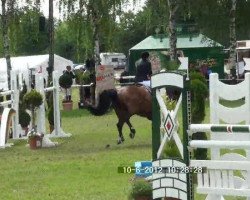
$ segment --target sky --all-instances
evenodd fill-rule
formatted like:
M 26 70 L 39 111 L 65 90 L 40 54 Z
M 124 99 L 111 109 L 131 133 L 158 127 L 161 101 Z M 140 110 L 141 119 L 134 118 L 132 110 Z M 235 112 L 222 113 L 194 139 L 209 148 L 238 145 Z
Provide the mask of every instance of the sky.
M 141 10 L 143 9 L 141 8 L 145 5 L 145 1 L 147 0 L 137 0 L 136 4 L 134 6 L 133 4 L 133 0 L 128 0 L 131 1 L 127 4 L 129 5 L 124 6 L 124 11 L 134 11 L 132 12 L 136 13 Z M 41 9 L 43 12 L 46 18 L 47 16 L 48 18 L 49 8 L 49 1 L 47 0 L 41 0 Z M 54 0 L 54 17 L 55 17 L 59 19 L 60 17 L 58 5 L 58 0 Z

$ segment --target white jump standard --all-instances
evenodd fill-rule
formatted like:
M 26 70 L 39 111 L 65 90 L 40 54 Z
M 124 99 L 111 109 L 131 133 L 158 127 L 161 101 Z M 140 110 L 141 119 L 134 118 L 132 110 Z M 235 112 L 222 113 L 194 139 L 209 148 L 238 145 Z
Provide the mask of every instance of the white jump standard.
M 70 137 L 71 135 L 72 134 L 67 134 L 62 130 L 61 125 L 60 115 L 59 98 L 59 84 L 58 79 L 59 81 L 59 76 L 57 71 L 54 71 L 53 74 L 53 86 L 48 88 L 44 88 L 43 76 L 40 74 L 36 74 L 36 90 L 39 91 L 42 95 L 45 103 L 46 96 L 45 98 L 45 92 L 53 91 L 53 97 L 54 115 L 54 131 L 50 134 L 48 134 L 48 137 Z M 38 132 L 45 133 L 46 133 L 45 118 L 45 107 L 44 103 L 39 107 L 38 112 L 38 117 L 37 122 L 38 120 L 37 128 Z
M 152 126 L 152 147 L 153 167 L 184 167 L 189 166 L 189 154 L 187 146 L 188 134 L 184 131 L 188 129 L 187 122 L 187 111 L 186 107 L 187 97 L 186 82 L 186 78 L 185 74 L 177 73 L 161 73 L 153 75 L 151 78 L 152 98 L 153 105 L 152 110 L 153 117 Z M 160 199 L 166 197 L 170 197 L 184 200 L 191 199 L 192 195 L 192 184 L 190 174 L 186 173 L 163 173 L 161 174 L 153 173 L 152 177 L 153 185 L 153 199 Z M 178 88 L 182 93 L 179 98 L 176 106 L 173 111 L 168 110 L 163 99 L 161 95 L 160 89 L 164 88 Z M 169 140 L 174 140 L 177 147 L 181 156 L 181 160 L 169 159 L 161 159 L 164 148 Z M 179 135 L 178 130 L 178 125 L 177 114 L 181 104 L 182 106 L 182 111 L 183 119 L 182 128 L 183 132 L 184 144 L 182 142 Z
M 183 159 L 183 166 L 192 167 L 198 167 L 206 169 L 201 173 L 197 173 L 197 178 L 198 184 L 196 192 L 206 195 L 206 200 L 224 200 L 224 196 L 244 197 L 248 200 L 250 200 L 250 73 L 246 73 L 244 81 L 236 85 L 227 85 L 219 81 L 217 74 L 211 74 L 209 83 L 210 101 L 210 124 L 188 124 L 190 117 L 190 100 L 186 85 L 187 80 L 179 75 L 172 73 L 161 73 L 152 76 L 151 82 L 153 98 L 153 124 L 152 131 L 153 163 L 157 166 L 162 166 L 162 163 L 170 162 L 175 163 L 173 159 L 165 159 L 159 160 L 163 147 L 168 140 L 174 139 L 179 150 L 183 151 L 182 157 Z M 153 181 L 153 198 L 156 199 L 164 197 L 172 197 L 182 199 L 193 199 L 192 190 L 193 185 L 189 176 L 182 180 L 177 172 L 173 176 L 179 180 L 175 183 L 168 174 L 159 175 L 155 174 L 152 175 Z M 177 111 L 168 111 L 160 95 L 159 88 L 173 87 L 181 89 L 182 93 L 183 143 L 181 141 L 176 130 L 171 128 L 175 126 L 176 120 L 174 113 Z M 195 148 L 206 148 L 210 150 L 211 160 L 194 160 L 190 159 L 189 154 Z M 230 108 L 222 105 L 220 99 L 231 101 L 241 100 L 243 103 L 238 107 Z M 192 133 L 205 132 L 211 136 L 208 140 L 191 140 Z M 244 151 L 243 155 L 230 151 L 234 149 L 240 149 Z M 173 123 L 166 123 L 165 117 L 170 117 Z M 239 124 L 245 121 L 245 125 Z M 227 153 L 225 153 L 224 149 L 228 149 Z M 179 101 L 176 107 L 179 108 Z M 224 124 L 220 124 L 222 120 Z M 160 134 L 164 131 L 164 135 Z
M 205 132 L 210 134 L 210 140 L 193 140 L 189 141 L 189 148 L 206 148 L 210 150 L 211 160 L 190 160 L 190 166 L 198 166 L 206 168 L 206 172 L 197 175 L 198 184 L 196 192 L 207 195 L 206 200 L 223 200 L 225 196 L 244 197 L 248 200 L 250 200 L 250 74 L 246 72 L 244 81 L 236 85 L 227 85 L 219 81 L 217 74 L 211 74 L 210 77 L 210 120 L 211 124 L 191 124 L 188 131 L 190 136 L 196 132 Z M 229 108 L 223 105 L 220 100 L 234 101 L 244 99 L 244 102 L 238 107 Z M 245 156 L 235 152 L 224 153 L 224 149 L 232 150 L 235 149 L 240 149 L 244 151 Z M 244 122 L 246 125 L 237 124 Z M 221 121 L 226 124 L 220 124 Z
M 7 137 L 7 133 L 9 125 L 8 123 L 10 119 L 8 118 L 11 117 L 12 119 L 13 139 L 18 139 L 20 138 L 21 128 L 19 124 L 19 91 L 17 85 L 17 77 L 15 72 L 11 70 L 11 89 L 7 91 L 1 92 L 0 91 L 0 96 L 4 96 L 11 95 L 11 100 L 8 100 L 0 103 L 1 106 L 5 107 L 4 110 L 1 121 L 0 134 L 0 148 L 4 148 L 7 146 L 11 146 L 10 144 L 6 144 L 8 136 Z M 5 106 L 7 106 L 10 104 L 12 109 L 9 109 Z M 15 114 L 15 115 L 12 114 L 16 113 Z

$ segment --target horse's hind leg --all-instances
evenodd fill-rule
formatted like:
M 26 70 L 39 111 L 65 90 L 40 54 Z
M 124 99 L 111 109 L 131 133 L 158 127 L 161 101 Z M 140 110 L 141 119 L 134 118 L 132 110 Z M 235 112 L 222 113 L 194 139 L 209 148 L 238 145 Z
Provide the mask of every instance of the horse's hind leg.
M 122 128 L 124 124 L 124 121 L 119 119 L 118 124 L 117 122 L 117 126 L 119 134 L 119 135 L 118 139 L 117 144 L 122 144 L 120 143 L 124 142 L 124 138 L 122 132 Z
M 130 129 L 130 134 L 129 135 L 131 139 L 133 139 L 135 135 L 136 132 L 129 120 L 129 118 L 126 122 Z

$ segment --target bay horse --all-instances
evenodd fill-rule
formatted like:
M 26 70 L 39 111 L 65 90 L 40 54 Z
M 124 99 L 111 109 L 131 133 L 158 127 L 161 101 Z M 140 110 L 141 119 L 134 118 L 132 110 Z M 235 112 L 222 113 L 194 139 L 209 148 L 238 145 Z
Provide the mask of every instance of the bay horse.
M 98 107 L 89 109 L 93 114 L 100 115 L 105 114 L 105 113 L 111 105 L 114 109 L 118 118 L 117 128 L 119 133 L 119 135 L 117 143 L 120 144 L 125 141 L 124 140 L 122 129 L 125 122 L 129 126 L 130 132 L 129 136 L 132 140 L 134 137 L 136 132 L 132 125 L 130 121 L 131 116 L 138 115 L 142 117 L 146 117 L 147 119 L 152 120 L 152 99 L 151 92 L 144 86 L 135 84 L 133 85 L 125 86 L 118 89 L 114 89 L 106 90 L 100 94 Z

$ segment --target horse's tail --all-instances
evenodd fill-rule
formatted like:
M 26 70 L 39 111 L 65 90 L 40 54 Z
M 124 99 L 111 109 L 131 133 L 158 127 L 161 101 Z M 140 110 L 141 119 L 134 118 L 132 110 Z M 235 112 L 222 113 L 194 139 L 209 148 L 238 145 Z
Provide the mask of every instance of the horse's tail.
M 117 104 L 118 96 L 117 91 L 114 89 L 109 89 L 111 90 L 106 90 L 107 93 L 109 97 L 110 98 L 113 105 L 116 104 Z
M 117 91 L 114 89 L 110 89 L 102 92 L 99 97 L 99 101 L 97 106 L 95 107 L 89 107 L 89 111 L 93 114 L 99 116 L 104 115 L 111 107 L 111 103 L 114 104 L 117 102 Z

